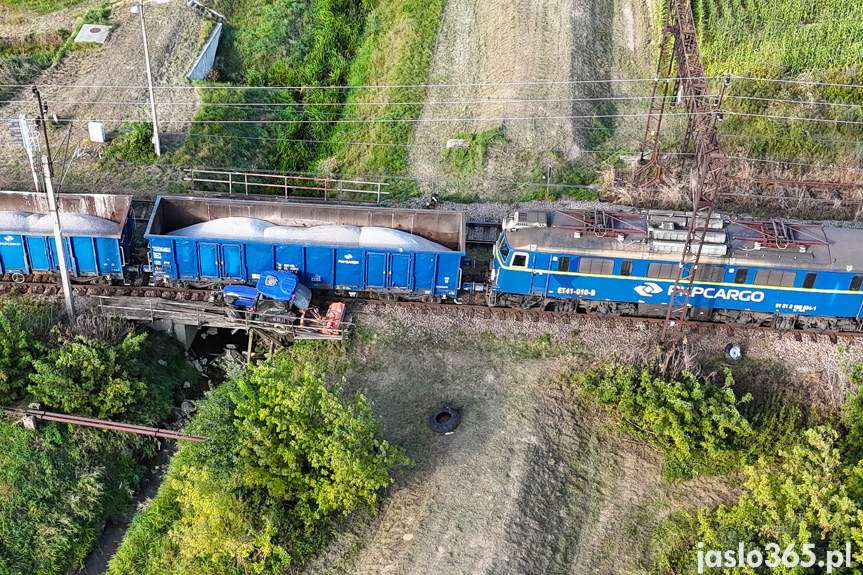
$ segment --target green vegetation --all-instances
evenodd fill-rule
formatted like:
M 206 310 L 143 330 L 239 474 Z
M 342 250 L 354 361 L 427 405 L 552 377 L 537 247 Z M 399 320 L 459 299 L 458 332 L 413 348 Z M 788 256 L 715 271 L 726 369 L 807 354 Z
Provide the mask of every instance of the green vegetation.
M 0 303 L 0 403 L 6 406 L 21 398 L 33 369 L 33 360 L 41 351 L 32 322 L 36 311 L 36 306 L 12 300 L 5 300 Z
M 143 438 L 41 421 L 36 432 L 27 431 L 19 422 L 5 418 L 0 421 L 0 574 L 28 573 L 61 574 L 80 563 L 96 543 L 104 520 L 123 511 L 144 469 L 135 461 L 152 454 L 155 443 Z M 150 423 L 163 418 L 173 406 L 173 393 L 191 370 L 176 347 L 160 338 L 134 334 L 121 324 L 78 324 L 75 328 L 56 326 L 59 315 L 54 307 L 6 298 L 0 301 L 0 402 L 37 401 L 46 409 Z M 157 357 L 169 361 L 166 368 L 156 362 Z
M 0 38 L 0 83 L 23 85 L 30 81 L 44 69 L 60 61 L 69 50 L 82 49 L 93 44 L 76 44 L 72 41 L 84 23 L 109 24 L 110 8 L 106 5 L 79 15 L 72 30 L 63 29 L 48 33 L 32 34 L 23 39 Z M 28 7 L 42 13 L 73 5 L 78 2 L 32 1 L 26 0 L 22 2 L 3 0 L 0 4 Z M 0 88 L 0 97 L 7 98 L 13 94 L 14 90 Z
M 337 104 L 344 99 L 343 90 L 315 88 L 344 85 L 347 81 L 349 63 L 359 44 L 367 5 L 359 0 L 337 0 L 281 1 L 269 3 L 251 3 L 240 0 L 229 0 L 218 8 L 229 18 L 219 48 L 220 57 L 215 75 L 222 83 L 203 82 L 201 86 L 303 86 L 293 90 L 201 90 L 202 102 L 213 106 L 202 106 L 195 120 L 259 120 L 261 124 L 194 124 L 187 141 L 175 160 L 197 165 L 259 167 L 284 171 L 301 171 L 307 169 L 315 157 L 319 142 L 328 140 L 339 112 Z M 299 121 L 316 123 L 272 123 Z
M 0 5 L 16 8 L 22 8 L 34 11 L 39 14 L 45 14 L 74 6 L 81 3 L 83 0 L 0 0 Z
M 540 165 L 531 171 L 528 179 L 533 185 L 529 186 L 521 201 L 543 200 L 547 199 L 554 200 L 565 197 L 578 200 L 594 200 L 599 198 L 599 191 L 589 186 L 597 182 L 597 174 L 593 167 L 585 165 L 579 162 L 565 162 L 560 153 L 547 153 L 540 160 Z M 552 166 L 550 182 L 550 186 L 546 186 L 547 170 L 548 165 Z M 534 165 L 538 162 L 530 162 Z
M 751 400 L 750 394 L 737 399 L 732 388 L 735 381 L 727 370 L 722 384 L 714 383 L 711 378 L 700 379 L 686 372 L 677 380 L 667 381 L 655 376 L 648 366 L 620 366 L 610 362 L 602 371 L 590 370 L 576 373 L 572 379 L 598 404 L 607 408 L 621 430 L 651 442 L 664 452 L 666 458 L 665 473 L 670 478 L 689 478 L 694 476 L 726 473 L 737 468 L 741 462 L 742 446 L 754 432 L 749 423 L 738 410 L 738 406 Z
M 504 130 L 502 126 L 474 134 L 459 134 L 454 137 L 466 141 L 466 147 L 443 148 L 445 159 L 457 170 L 465 174 L 473 175 L 479 172 L 484 165 L 489 146 L 496 143 L 503 143 L 507 141 L 504 134 Z
M 354 89 L 348 92 L 346 101 L 353 105 L 346 108 L 342 118 L 352 120 L 381 120 L 385 123 L 355 123 L 339 125 L 332 137 L 333 144 L 322 151 L 318 158 L 320 169 L 338 167 L 339 171 L 349 174 L 407 175 L 407 144 L 411 144 L 415 123 L 396 121 L 419 118 L 425 98 L 424 89 L 407 87 L 386 88 Z M 351 86 L 411 86 L 425 83 L 433 54 L 435 42 L 444 7 L 444 0 L 374 0 L 366 22 L 364 38 L 351 65 L 348 80 Z M 393 193 L 413 191 L 413 182 L 396 182 L 387 190 Z M 372 105 L 380 102 L 395 103 L 400 105 Z M 370 143 L 379 145 L 355 145 L 350 143 Z
M 863 70 L 860 65 L 863 48 L 863 4 L 854 0 L 784 0 L 749 2 L 722 0 L 693 0 L 701 38 L 702 55 L 708 75 L 732 74 L 754 78 L 787 79 L 844 84 L 863 84 Z M 860 125 L 792 121 L 727 115 L 722 125 L 723 144 L 736 155 L 767 156 L 812 163 L 859 161 L 861 151 L 858 142 L 863 130 Z M 796 85 L 733 79 L 724 107 L 735 112 L 781 116 L 797 116 L 860 122 L 863 118 L 863 91 L 832 86 Z M 746 99 L 750 97 L 807 102 L 802 104 Z M 828 102 L 836 105 L 825 105 L 818 102 Z
M 128 449 L 142 450 L 149 441 L 133 436 L 115 434 L 54 423 L 43 423 L 36 434 L 5 418 L 0 421 L 0 573 L 12 575 L 25 573 L 62 574 L 74 566 L 80 564 L 99 539 L 102 520 L 123 511 L 131 495 L 131 490 L 142 477 L 143 468 L 123 452 Z
M 143 162 L 156 160 L 152 137 L 153 137 L 152 123 L 128 122 L 123 124 L 123 131 L 120 136 L 114 138 L 104 152 L 104 161 L 113 161 Z
M 194 165 L 255 167 L 288 172 L 316 171 L 331 175 L 348 174 L 406 175 L 407 146 L 412 138 L 414 123 L 394 121 L 419 117 L 425 95 L 420 88 L 381 88 L 344 90 L 339 86 L 414 85 L 425 80 L 443 7 L 443 0 L 333 0 L 281 1 L 263 4 L 230 0 L 218 7 L 230 20 L 221 40 L 216 70 L 210 80 L 201 83 L 202 102 L 218 106 L 203 106 L 195 119 L 214 121 L 260 121 L 247 124 L 194 124 L 185 143 L 172 161 Z M 412 181 L 397 181 L 387 190 L 392 194 L 416 191 Z M 244 85 L 273 86 L 304 86 L 293 90 L 235 90 Z M 350 120 L 356 123 L 332 123 L 336 120 Z M 375 105 L 383 101 L 400 105 Z
M 47 405 L 56 407 L 64 412 L 84 416 L 148 424 L 153 424 L 163 419 L 171 408 L 173 388 L 147 380 L 148 367 L 139 359 L 142 346 L 147 338 L 147 333 L 138 334 L 128 333 L 116 341 L 108 341 L 79 335 L 72 338 L 59 338 L 56 346 L 32 364 L 36 373 L 29 375 L 33 383 L 28 387 L 28 391 Z
M 137 515 L 123 543 L 111 563 L 108 573 L 154 575 L 197 573 L 281 573 L 291 563 L 305 559 L 326 544 L 335 519 L 357 507 L 376 504 L 380 488 L 389 484 L 388 468 L 408 461 L 381 437 L 376 419 L 367 400 L 360 393 L 352 398 L 345 397 L 338 386 L 326 387 L 321 376 L 344 368 L 344 353 L 334 346 L 318 342 L 298 342 L 278 358 L 251 367 L 249 374 L 232 373 L 222 386 L 208 393 L 188 431 L 210 436 L 206 443 L 185 445 L 173 459 L 167 477 L 152 505 Z
M 828 550 L 844 550 L 846 541 L 851 543 L 853 562 L 863 561 L 863 478 L 863 452 L 860 441 L 863 430 L 863 366 L 857 363 L 850 370 L 850 377 L 857 389 L 838 413 L 828 414 L 809 425 L 800 415 L 776 419 L 785 421 L 781 438 L 775 435 L 779 428 L 763 431 L 754 423 L 752 440 L 758 442 L 760 455 L 752 454 L 742 470 L 746 477 L 744 493 L 736 503 L 670 515 L 654 534 L 650 545 L 655 560 L 651 572 L 656 574 L 697 573 L 697 543 L 703 543 L 702 551 L 736 549 L 740 541 L 748 549 L 764 549 L 769 544 L 778 544 L 781 553 L 793 544 L 795 553 L 802 554 L 804 545 L 811 545 L 816 558 L 824 558 Z M 817 573 L 822 569 L 788 568 L 781 566 L 773 571 L 779 573 Z M 762 571 L 745 568 L 733 571 L 748 574 Z M 836 573 L 857 572 L 839 568 Z

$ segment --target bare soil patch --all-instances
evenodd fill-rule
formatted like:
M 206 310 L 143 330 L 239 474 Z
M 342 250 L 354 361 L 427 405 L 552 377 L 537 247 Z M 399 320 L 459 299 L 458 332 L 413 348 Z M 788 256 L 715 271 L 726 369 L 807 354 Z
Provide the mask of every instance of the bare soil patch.
M 389 316 L 375 332 L 355 348 L 356 369 L 347 376 L 347 389 L 364 389 L 384 419 L 386 438 L 404 447 L 416 464 L 397 477 L 378 515 L 346 526 L 328 548 L 298 572 L 335 574 L 424 573 L 615 573 L 636 571 L 647 566 L 646 536 L 671 512 L 732 500 L 737 493 L 733 480 L 712 478 L 671 485 L 661 481 L 662 457 L 649 446 L 606 430 L 596 411 L 582 404 L 562 375 L 591 356 L 574 346 L 541 358 L 520 347 L 518 341 L 463 335 L 452 329 L 446 339 L 432 338 Z M 428 415 L 444 399 L 462 407 L 462 423 L 452 436 L 435 435 L 427 426 Z
M 652 77 L 652 22 L 649 8 L 645 0 L 519 0 L 514 2 L 463 0 L 448 1 L 429 78 L 431 84 L 459 84 L 429 88 L 422 119 L 445 118 L 466 118 L 460 122 L 422 122 L 417 125 L 409 161 L 411 175 L 426 183 L 424 190 L 433 189 L 432 180 L 444 174 L 461 177 L 444 161 L 443 152 L 446 141 L 461 133 L 475 133 L 503 125 L 508 143 L 492 145 L 484 169 L 472 179 L 496 181 L 473 184 L 483 197 L 511 199 L 519 194 L 514 181 L 524 181 L 530 172 L 561 161 L 590 161 L 594 156 L 592 134 L 596 125 L 593 114 L 613 113 L 608 97 L 638 95 L 650 90 L 646 84 L 577 83 L 578 81 Z M 620 118 L 618 129 L 631 141 L 641 124 Z M 647 107 L 646 100 L 616 106 L 619 113 Z M 557 117 L 545 120 L 506 119 L 538 116 Z

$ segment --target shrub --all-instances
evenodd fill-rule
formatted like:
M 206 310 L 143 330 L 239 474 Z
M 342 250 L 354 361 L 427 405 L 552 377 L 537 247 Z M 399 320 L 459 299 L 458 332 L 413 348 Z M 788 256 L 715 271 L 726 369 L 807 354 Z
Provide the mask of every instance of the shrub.
M 391 483 L 386 469 L 396 464 L 408 462 L 389 443 L 379 437 L 378 424 L 366 398 L 358 392 L 350 402 L 343 397 L 338 386 L 329 389 L 311 368 L 299 369 L 284 360 L 258 365 L 247 379 L 240 380 L 239 387 L 244 396 L 237 404 L 240 456 L 245 469 L 245 478 L 251 484 L 265 487 L 271 496 L 291 502 L 301 517 L 309 524 L 333 513 L 346 514 L 359 504 L 375 504 L 379 489 Z M 292 377 L 283 376 L 293 368 Z
M 139 122 L 128 122 L 123 125 L 123 133 L 114 139 L 105 150 L 105 159 L 112 160 L 135 162 L 150 161 L 155 159 L 152 124 Z
M 37 342 L 32 325 L 32 318 L 28 316 L 26 304 L 8 300 L 0 303 L 0 403 L 7 404 L 19 399 L 27 385 L 29 376 L 33 369 L 33 362 L 40 350 L 40 346 Z
M 445 148 L 444 154 L 447 161 L 456 169 L 466 174 L 476 174 L 484 165 L 489 146 L 493 144 L 507 142 L 502 126 L 474 134 L 459 134 L 454 137 L 467 141 L 467 147 L 462 147 Z
M 752 434 L 750 423 L 738 412 L 738 404 L 752 400 L 748 394 L 739 400 L 734 396 L 732 375 L 726 370 L 724 383 L 719 386 L 707 378 L 701 379 L 684 372 L 680 380 L 666 381 L 653 375 L 648 366 L 620 366 L 610 362 L 603 370 L 589 370 L 575 374 L 574 379 L 599 405 L 608 408 L 621 430 L 651 442 L 666 454 L 665 474 L 670 477 L 692 477 L 697 475 L 727 472 L 742 463 L 737 452 L 742 439 Z
M 0 422 L 0 574 L 36 573 L 46 575 L 58 575 L 69 572 L 82 562 L 98 540 L 101 522 L 124 509 L 130 498 L 132 488 L 141 478 L 142 468 L 121 451 L 125 448 L 140 447 L 147 440 L 136 436 L 128 436 L 54 423 L 42 423 L 35 434 L 6 419 Z
M 109 567 L 108 575 L 119 575 L 131 572 L 156 575 L 198 573 L 284 573 L 288 564 L 306 559 L 325 544 L 333 528 L 328 514 L 346 513 L 352 506 L 376 501 L 378 488 L 389 483 L 386 467 L 406 460 L 379 437 L 377 423 L 366 400 L 360 395 L 348 400 L 337 387 L 328 390 L 312 367 L 330 372 L 344 366 L 343 348 L 320 343 L 299 342 L 273 361 L 253 366 L 247 376 L 233 368 L 226 382 L 206 395 L 187 431 L 209 436 L 208 442 L 184 445 L 172 461 L 164 484 L 150 507 L 137 516 Z
M 112 343 L 79 335 L 69 339 L 60 338 L 58 346 L 33 363 L 35 371 L 30 377 L 32 383 L 27 389 L 38 401 L 72 414 L 109 419 L 120 418 L 142 423 L 153 423 L 166 414 L 165 398 L 148 384 L 139 355 L 142 343 L 146 340 L 147 334 L 134 335 L 130 333 L 117 343 Z

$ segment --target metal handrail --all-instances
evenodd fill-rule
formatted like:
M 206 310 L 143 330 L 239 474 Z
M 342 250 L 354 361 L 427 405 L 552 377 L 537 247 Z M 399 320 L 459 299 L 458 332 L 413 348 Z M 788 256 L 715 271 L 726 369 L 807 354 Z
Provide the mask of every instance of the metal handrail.
M 336 201 L 330 197 L 332 192 L 337 192 L 337 201 L 343 201 L 343 193 L 367 194 L 375 196 L 376 203 L 380 204 L 381 196 L 390 194 L 382 189 L 388 183 L 359 180 L 346 180 L 277 174 L 264 174 L 252 172 L 236 172 L 188 168 L 184 170 L 190 175 L 182 179 L 189 182 L 194 192 L 196 183 L 211 183 L 228 185 L 228 195 L 234 195 L 234 186 L 241 187 L 244 195 L 249 196 L 249 187 L 268 188 L 276 188 L 284 191 L 284 197 L 292 196 L 296 190 L 322 192 L 324 201 Z M 251 178 L 266 178 L 279 181 L 273 183 L 248 181 Z M 346 184 L 357 186 L 369 186 L 373 189 L 365 189 L 354 187 L 345 187 Z M 217 179 L 213 176 L 227 176 L 227 179 Z M 320 183 L 316 187 L 307 183 Z M 315 196 L 297 196 L 301 197 L 317 197 Z

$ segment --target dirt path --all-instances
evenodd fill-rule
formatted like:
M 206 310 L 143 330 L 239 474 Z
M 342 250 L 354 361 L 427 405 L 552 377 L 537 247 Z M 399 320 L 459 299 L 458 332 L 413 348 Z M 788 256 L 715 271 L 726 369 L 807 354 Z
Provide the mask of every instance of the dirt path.
M 119 132 L 123 121 L 150 119 L 146 72 L 143 58 L 140 16 L 130 13 L 126 3 L 113 8 L 110 18 L 113 28 L 104 46 L 79 49 L 69 52 L 60 63 L 44 71 L 33 83 L 44 86 L 41 93 L 49 108 L 49 114 L 56 114 L 59 119 L 95 120 L 106 121 L 105 127 L 109 140 Z M 173 0 L 167 4 L 147 4 L 146 15 L 148 42 L 155 85 L 192 85 L 186 78 L 202 43 L 202 16 L 180 0 Z M 158 111 L 164 148 L 181 144 L 189 125 L 170 121 L 191 119 L 197 111 L 199 101 L 195 90 L 157 90 Z M 0 171 L 17 175 L 21 164 L 26 161 L 20 146 L 11 146 L 9 132 L 4 130 L 0 132 Z M 23 90 L 16 99 L 23 102 L 0 105 L 0 117 L 13 117 L 22 112 L 31 115 L 36 112 L 29 90 Z M 74 16 L 85 9 L 83 5 L 37 18 L 37 22 L 50 21 L 52 26 L 72 27 L 75 21 Z M 97 155 L 96 146 L 88 142 L 86 123 L 78 122 L 73 124 L 72 150 L 77 142 L 92 147 Z M 96 157 L 75 160 L 73 171 L 82 174 L 90 173 Z M 67 125 L 53 129 L 51 139 L 56 144 L 65 134 Z M 88 86 L 82 87 L 50 88 L 51 85 Z M 116 89 L 102 86 L 132 86 L 125 89 Z
M 513 353 L 511 342 L 484 338 L 464 338 L 437 344 L 398 328 L 357 349 L 358 367 L 348 378 L 348 389 L 364 388 L 387 424 L 385 434 L 405 449 L 416 464 L 398 476 L 377 518 L 341 533 L 322 555 L 304 568 L 303 573 L 346 574 L 427 574 L 620 573 L 643 567 L 645 535 L 673 510 L 717 503 L 729 497 L 730 490 L 718 479 L 671 486 L 662 482 L 660 458 L 650 447 L 604 432 L 592 410 L 582 406 L 559 376 L 579 357 L 576 352 L 545 358 L 531 358 L 532 352 Z M 441 400 L 450 400 L 463 407 L 463 422 L 453 436 L 437 436 L 428 429 L 425 419 Z
M 571 83 L 583 80 L 606 80 L 619 77 L 651 77 L 651 51 L 643 49 L 650 39 L 650 12 L 642 0 L 488 0 L 450 0 L 447 4 L 428 81 L 434 84 L 465 84 L 467 86 L 430 88 L 422 118 L 471 118 L 470 122 L 419 122 L 414 134 L 416 144 L 408 159 L 412 176 L 427 180 L 443 174 L 465 176 L 454 172 L 444 159 L 443 150 L 446 141 L 461 133 L 474 133 L 503 126 L 508 143 L 492 145 L 484 170 L 471 178 L 493 180 L 525 180 L 530 171 L 544 168 L 546 163 L 592 159 L 593 113 L 602 113 L 608 97 L 629 91 L 629 87 L 603 83 Z M 502 199 L 500 186 L 482 186 L 486 196 Z M 498 119 L 551 116 L 559 119 L 537 120 Z M 467 102 L 442 106 L 435 102 Z

